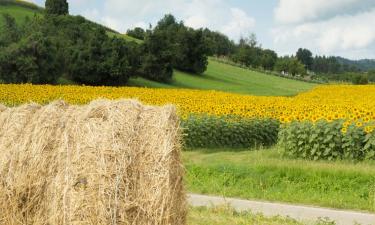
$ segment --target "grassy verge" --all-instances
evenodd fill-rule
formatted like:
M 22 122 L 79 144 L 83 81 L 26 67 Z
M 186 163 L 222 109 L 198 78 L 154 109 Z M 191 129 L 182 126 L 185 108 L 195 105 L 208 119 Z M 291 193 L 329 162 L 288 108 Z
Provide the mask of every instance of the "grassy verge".
M 227 207 L 221 207 L 209 209 L 201 207 L 203 208 L 193 208 L 189 211 L 188 220 L 188 225 L 208 225 L 206 224 L 214 225 L 225 225 L 232 224 L 230 225 L 256 224 L 279 225 L 301 225 L 303 224 L 294 220 L 287 218 L 276 217 L 270 218 L 265 217 L 259 214 L 257 215 L 250 213 L 238 213 L 232 210 Z
M 266 217 L 261 214 L 254 214 L 249 212 L 245 212 L 239 213 L 225 206 L 222 207 L 212 208 L 209 209 L 204 207 L 195 208 L 191 208 L 189 212 L 188 219 L 188 225 L 208 225 L 206 224 L 215 225 L 265 225 L 263 224 L 272 225 L 303 225 L 304 223 L 294 220 L 290 218 L 280 217 Z M 329 220 L 321 219 L 315 223 L 315 225 L 330 225 L 335 224 Z
M 184 153 L 184 160 L 187 171 L 186 179 L 189 192 L 195 193 L 227 196 L 248 199 L 254 199 L 321 206 L 326 207 L 369 211 L 375 213 L 375 162 L 364 162 L 356 164 L 349 162 L 315 162 L 300 160 L 284 159 L 279 156 L 277 148 L 268 150 L 233 152 L 229 149 L 225 149 L 221 152 L 214 152 L 204 149 Z

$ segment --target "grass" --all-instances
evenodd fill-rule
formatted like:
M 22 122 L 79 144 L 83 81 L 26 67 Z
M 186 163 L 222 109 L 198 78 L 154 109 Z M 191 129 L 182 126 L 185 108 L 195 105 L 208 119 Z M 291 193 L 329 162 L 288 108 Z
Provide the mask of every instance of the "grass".
M 32 18 L 36 14 L 41 13 L 37 10 L 17 5 L 0 5 L 0 27 L 3 26 L 4 21 L 3 18 L 2 14 L 6 13 L 9 14 L 15 18 L 17 23 L 20 24 L 24 21 L 26 17 Z
M 269 150 L 233 152 L 229 149 L 225 149 L 221 152 L 213 152 L 209 150 L 200 150 L 184 152 L 184 162 L 187 170 L 186 179 L 188 191 L 194 193 L 249 199 L 273 201 L 344 209 L 361 210 L 375 212 L 375 162 L 354 163 L 350 162 L 315 162 L 281 158 L 275 148 Z
M 303 225 L 303 223 L 297 221 L 289 218 L 277 217 L 266 217 L 260 214 L 255 214 L 248 212 L 244 212 L 240 213 L 236 212 L 228 207 L 224 206 L 222 207 L 210 208 L 210 209 L 203 207 L 191 208 L 188 215 L 188 225 L 229 225 L 227 224 L 234 225 L 265 225 L 263 224 L 272 225 Z
M 162 84 L 141 78 L 131 79 L 129 85 L 134 86 L 160 88 L 179 88 L 200 89 L 217 90 L 235 93 L 265 96 L 292 96 L 301 92 L 308 91 L 316 85 L 314 84 L 278 77 L 248 70 L 233 66 L 210 60 L 207 71 L 202 75 L 198 75 L 190 74 L 178 71 L 175 71 L 173 81 L 168 84 Z
M 111 37 L 113 37 L 122 38 L 126 40 L 126 41 L 135 42 L 139 44 L 143 42 L 142 40 L 134 38 L 125 34 L 116 33 L 112 32 L 107 32 L 107 35 Z

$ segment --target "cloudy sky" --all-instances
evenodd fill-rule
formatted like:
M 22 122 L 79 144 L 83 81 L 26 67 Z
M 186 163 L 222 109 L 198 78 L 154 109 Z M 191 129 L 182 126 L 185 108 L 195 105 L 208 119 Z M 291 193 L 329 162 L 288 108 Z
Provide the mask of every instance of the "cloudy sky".
M 130 28 L 137 26 L 146 27 L 150 24 L 155 24 L 165 13 L 172 13 L 180 20 L 184 20 L 186 25 L 196 28 L 204 27 L 223 32 L 236 41 L 242 36 L 246 36 L 253 32 L 257 34 L 259 41 L 263 47 L 275 50 L 281 55 L 294 53 L 300 47 L 308 48 L 316 54 L 338 55 L 353 59 L 368 58 L 375 58 L 375 0 L 248 0 L 69 0 L 71 14 L 79 14 L 117 30 L 123 32 Z M 40 5 L 44 5 L 44 0 L 30 0 Z

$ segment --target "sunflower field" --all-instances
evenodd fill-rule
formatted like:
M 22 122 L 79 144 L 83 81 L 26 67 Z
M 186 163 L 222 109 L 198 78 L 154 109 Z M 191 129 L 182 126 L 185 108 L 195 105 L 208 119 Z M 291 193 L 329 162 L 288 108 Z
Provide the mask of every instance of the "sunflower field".
M 78 86 L 26 85 L 10 85 L 0 84 L 0 103 L 9 106 L 13 106 L 33 102 L 44 104 L 57 100 L 63 100 L 72 104 L 85 104 L 97 98 L 116 99 L 125 98 L 136 99 L 146 104 L 155 105 L 175 104 L 180 116 L 185 124 L 194 125 L 197 132 L 197 124 L 202 126 L 202 131 L 208 122 L 216 123 L 227 130 L 218 133 L 228 132 L 239 124 L 238 120 L 223 123 L 222 118 L 236 117 L 245 120 L 243 129 L 249 129 L 249 120 L 253 120 L 255 124 L 259 124 L 259 120 L 267 121 L 268 125 L 272 121 L 277 121 L 282 124 L 281 129 L 290 129 L 292 123 L 309 123 L 314 127 L 318 122 L 323 121 L 328 124 L 340 120 L 339 132 L 343 134 L 351 131 L 352 127 L 363 130 L 363 140 L 373 140 L 372 135 L 375 131 L 375 85 L 362 86 L 342 85 L 327 85 L 319 86 L 309 91 L 293 97 L 268 97 L 241 95 L 215 91 L 172 89 L 158 89 L 127 87 L 100 87 Z M 219 134 L 210 134 L 207 129 L 203 132 L 189 135 L 212 137 Z M 230 146 L 237 146 L 236 142 L 242 142 L 248 138 L 240 135 L 241 140 L 232 140 L 236 143 L 229 143 Z M 264 140 L 275 140 L 272 135 Z M 223 144 L 224 140 L 219 140 L 214 142 Z M 254 143 L 260 143 L 265 141 L 254 140 Z M 272 129 L 264 125 L 263 130 Z M 193 145 L 205 146 L 200 142 Z M 217 122 L 213 122 L 212 118 L 217 118 Z M 203 117 L 211 118 L 202 120 Z M 208 141 L 212 145 L 213 141 Z

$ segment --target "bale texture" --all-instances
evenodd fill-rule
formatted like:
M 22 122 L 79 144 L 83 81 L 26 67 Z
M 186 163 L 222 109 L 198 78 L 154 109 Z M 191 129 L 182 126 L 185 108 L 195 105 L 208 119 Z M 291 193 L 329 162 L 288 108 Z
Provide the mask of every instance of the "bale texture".
M 0 224 L 13 225 L 24 224 L 31 225 L 45 225 L 116 224 L 120 225 L 127 224 L 152 225 L 163 224 L 185 224 L 186 216 L 186 199 L 183 187 L 183 169 L 180 159 L 181 146 L 179 122 L 174 107 L 152 107 L 144 106 L 135 101 L 115 101 L 97 100 L 85 106 L 68 105 L 60 101 L 44 106 L 33 104 L 12 108 L 0 107 Z

